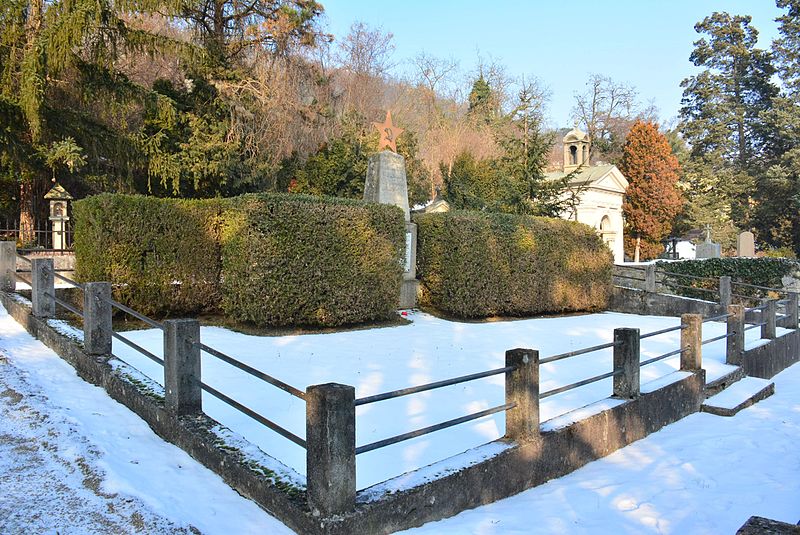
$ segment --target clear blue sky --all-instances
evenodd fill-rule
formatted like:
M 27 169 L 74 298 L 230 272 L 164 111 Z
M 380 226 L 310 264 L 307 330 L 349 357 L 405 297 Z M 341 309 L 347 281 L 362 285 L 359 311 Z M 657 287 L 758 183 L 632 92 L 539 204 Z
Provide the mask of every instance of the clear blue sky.
M 693 25 L 714 11 L 753 16 L 752 25 L 759 30 L 759 46 L 766 49 L 777 33 L 775 19 L 782 11 L 770 0 L 589 0 L 555 1 L 396 0 L 392 2 L 369 0 L 321 0 L 325 8 L 329 32 L 338 38 L 346 35 L 352 22 L 361 21 L 394 34 L 398 70 L 404 70 L 404 61 L 422 51 L 459 60 L 461 71 L 470 72 L 476 67 L 478 54 L 500 60 L 512 76 L 535 75 L 551 92 L 549 114 L 555 126 L 570 126 L 574 92 L 583 90 L 590 73 L 599 73 L 636 86 L 643 101 L 653 100 L 664 122 L 677 116 L 682 91 L 679 85 L 682 79 L 696 72 L 688 59 L 698 35 L 694 32 Z

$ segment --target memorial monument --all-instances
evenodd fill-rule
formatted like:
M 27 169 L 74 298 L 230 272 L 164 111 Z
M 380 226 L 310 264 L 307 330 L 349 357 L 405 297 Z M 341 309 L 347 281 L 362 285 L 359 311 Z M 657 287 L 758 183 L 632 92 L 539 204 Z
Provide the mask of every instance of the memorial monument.
M 405 161 L 402 155 L 397 154 L 396 139 L 404 130 L 392 124 L 391 112 L 387 111 L 385 121 L 381 123 L 373 123 L 380 133 L 379 152 L 369 157 L 364 194 L 364 201 L 395 205 L 403 209 L 406 223 L 406 241 L 403 279 L 399 304 L 400 308 L 412 308 L 416 306 L 418 283 L 416 279 L 416 254 L 417 232 L 416 224 L 410 222 L 410 216 Z
M 706 234 L 705 241 L 697 245 L 696 250 L 696 259 L 709 258 L 721 258 L 721 244 L 715 243 L 711 240 L 711 229 L 710 225 L 706 225 Z

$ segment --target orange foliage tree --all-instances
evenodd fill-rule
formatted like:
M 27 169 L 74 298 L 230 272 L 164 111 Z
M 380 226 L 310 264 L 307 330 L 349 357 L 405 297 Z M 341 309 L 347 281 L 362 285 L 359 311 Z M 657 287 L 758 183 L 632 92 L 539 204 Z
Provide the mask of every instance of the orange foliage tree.
M 674 219 L 681 210 L 683 205 L 682 193 L 677 186 L 680 170 L 680 166 L 667 139 L 658 129 L 657 125 L 651 122 L 636 121 L 626 139 L 619 168 L 629 182 L 622 209 L 626 219 L 625 249 L 627 254 L 637 260 L 654 258 L 664 250 L 660 241 L 670 233 Z

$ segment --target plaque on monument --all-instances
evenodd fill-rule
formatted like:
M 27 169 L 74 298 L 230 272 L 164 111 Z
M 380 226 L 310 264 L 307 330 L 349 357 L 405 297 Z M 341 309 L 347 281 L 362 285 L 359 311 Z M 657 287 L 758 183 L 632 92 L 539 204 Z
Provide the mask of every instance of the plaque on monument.
M 737 257 L 755 257 L 754 235 L 752 232 L 746 231 L 739 234 L 737 238 Z

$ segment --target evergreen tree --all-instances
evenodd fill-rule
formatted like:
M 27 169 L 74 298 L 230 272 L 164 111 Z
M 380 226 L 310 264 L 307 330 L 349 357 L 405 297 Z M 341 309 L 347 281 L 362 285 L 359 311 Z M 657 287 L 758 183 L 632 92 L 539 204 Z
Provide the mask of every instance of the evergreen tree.
M 751 17 L 716 12 L 694 26 L 696 31 L 707 36 L 696 41 L 690 59 L 693 64 L 705 70 L 684 80 L 681 85 L 684 89 L 681 111 L 681 131 L 690 146 L 693 159 L 705 161 L 717 173 L 723 171 L 736 182 L 731 188 L 731 195 L 726 201 L 730 206 L 731 219 L 741 228 L 748 227 L 756 174 L 763 165 L 769 146 L 770 134 L 762 119 L 763 114 L 771 109 L 773 99 L 779 90 L 769 81 L 775 71 L 769 53 L 756 47 L 758 31 L 750 25 Z
M 626 250 L 632 257 L 646 259 L 655 257 L 664 249 L 660 241 L 670 233 L 674 219 L 682 209 L 683 201 L 681 193 L 677 186 L 680 168 L 677 160 L 666 137 L 658 131 L 657 125 L 649 122 L 636 122 L 632 128 L 623 147 L 623 155 L 619 168 L 629 182 L 623 206 L 627 229 L 626 236 Z
M 771 157 L 762 167 L 767 170 L 759 175 L 756 199 L 758 203 L 753 223 L 759 241 L 774 247 L 792 247 L 796 253 L 800 251 L 800 0 L 777 0 L 777 6 L 788 11 L 778 19 L 780 37 L 773 42 L 774 61 L 782 82 L 783 93 L 773 100 L 773 108 L 762 116 L 771 134 L 769 153 Z
M 482 74 L 474 82 L 468 97 L 468 116 L 480 124 L 491 124 L 497 117 L 499 110 L 499 105 L 498 100 L 488 82 Z

